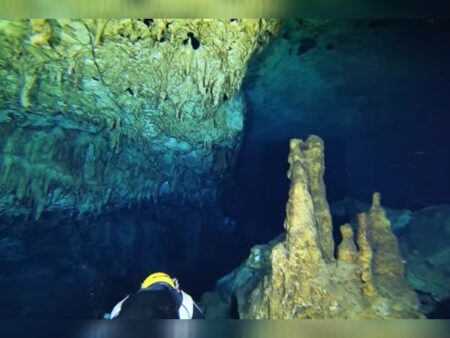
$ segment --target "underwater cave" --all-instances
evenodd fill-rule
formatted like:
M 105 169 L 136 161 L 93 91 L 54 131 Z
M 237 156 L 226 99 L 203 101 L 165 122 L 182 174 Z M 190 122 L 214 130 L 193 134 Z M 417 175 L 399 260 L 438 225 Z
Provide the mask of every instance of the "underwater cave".
M 346 242 L 349 231 L 359 235 L 365 223 L 358 214 L 366 212 L 369 232 L 375 230 L 382 213 L 389 248 L 399 249 L 396 257 L 382 257 L 373 264 L 400 264 L 405 273 L 394 280 L 382 279 L 374 269 L 375 289 L 380 295 L 380 286 L 393 285 L 414 305 L 403 312 L 375 313 L 378 318 L 448 318 L 450 291 L 450 132 L 450 95 L 450 22 L 426 20 L 215 20 L 205 23 L 200 20 L 52 20 L 0 21 L 0 128 L 0 296 L 5 304 L 0 310 L 0 318 L 103 318 L 124 296 L 137 291 L 146 276 L 159 270 L 177 278 L 181 286 L 202 308 L 207 318 L 267 318 L 255 304 L 264 304 L 262 276 L 268 273 L 274 286 L 277 282 L 276 250 L 282 246 L 301 253 L 304 248 L 296 238 L 310 234 L 301 229 L 295 232 L 296 219 L 288 220 L 297 180 L 311 198 L 313 230 L 324 262 L 315 262 L 322 267 L 344 257 L 345 264 L 357 264 L 343 243 L 352 243 L 359 252 L 364 249 L 362 239 Z M 384 249 L 370 233 L 367 238 L 375 256 Z M 296 319 L 312 315 L 305 310 L 295 310 Z M 334 319 L 335 314 L 316 311 L 315 316 Z M 325 170 L 323 181 L 314 164 Z M 342 316 L 359 317 L 344 311 Z M 297 145 L 292 139 L 306 140 Z

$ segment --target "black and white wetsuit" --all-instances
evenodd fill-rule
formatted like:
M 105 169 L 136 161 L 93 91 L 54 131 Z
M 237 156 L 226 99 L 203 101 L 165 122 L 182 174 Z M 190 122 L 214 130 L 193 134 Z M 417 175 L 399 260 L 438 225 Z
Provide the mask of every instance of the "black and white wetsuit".
M 204 319 L 202 312 L 199 307 L 195 303 L 190 295 L 181 290 L 172 289 L 179 305 L 178 312 L 178 319 Z M 115 305 L 110 314 L 109 319 L 113 319 L 118 317 L 123 307 L 126 306 L 126 302 L 132 297 L 145 297 L 146 290 L 139 290 L 135 295 L 131 296 L 129 295 L 121 301 Z

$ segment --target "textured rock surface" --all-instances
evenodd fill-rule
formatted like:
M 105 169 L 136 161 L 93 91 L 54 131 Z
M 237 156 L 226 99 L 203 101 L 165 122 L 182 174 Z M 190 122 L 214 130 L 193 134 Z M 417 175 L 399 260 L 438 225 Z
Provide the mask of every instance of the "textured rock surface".
M 423 209 L 414 213 L 411 222 L 401 235 L 400 240 L 400 246 L 402 253 L 407 263 L 406 268 L 408 281 L 413 288 L 418 291 L 422 305 L 422 311 L 429 313 L 434 309 L 436 304 L 444 301 L 450 299 L 450 206 L 446 205 L 440 205 Z
M 202 296 L 200 305 L 205 313 L 205 317 L 209 319 L 215 319 L 232 318 L 236 319 L 240 317 L 239 312 L 247 312 L 249 304 L 248 300 L 251 293 L 265 275 L 269 273 L 270 269 L 270 258 L 272 247 L 285 239 L 285 235 L 281 234 L 267 244 L 257 245 L 251 248 L 250 256 L 236 269 L 229 274 L 220 279 L 216 284 L 214 292 L 207 292 Z
M 157 199 L 162 184 L 165 188 L 163 193 L 188 202 L 215 201 L 218 190 L 218 182 L 232 165 L 243 126 L 244 103 L 239 91 L 248 60 L 277 30 L 277 22 L 273 20 L 42 20 L 0 21 L 0 76 L 2 80 L 0 91 L 0 167 L 0 214 L 33 214 L 37 219 L 44 210 L 72 209 L 79 214 L 100 211 L 105 204 L 117 206 L 149 199 Z
M 299 140 L 291 140 L 289 157 L 290 169 L 288 173 L 291 182 L 284 226 L 286 230 L 286 238 L 276 240 L 268 245 L 254 248 L 250 257 L 244 265 L 228 277 L 229 291 L 219 284 L 219 295 L 235 295 L 240 318 L 421 318 L 417 296 L 408 286 L 404 277 L 403 261 L 400 256 L 396 239 L 391 231 L 389 222 L 380 203 L 380 194 L 374 194 L 372 205 L 369 212 L 358 216 L 359 229 L 356 237 L 348 224 L 341 227 L 342 240 L 337 249 L 337 259 L 333 254 L 332 226 L 322 178 L 324 168 L 323 155 L 323 144 L 320 138 L 311 135 L 306 142 Z M 208 311 L 207 303 L 213 296 L 209 293 L 204 300 L 207 315 Z
M 418 293 L 421 304 L 421 311 L 428 315 L 432 313 L 438 304 L 447 300 L 450 296 L 450 205 L 438 205 L 414 211 L 408 210 L 385 209 L 387 217 L 390 221 L 392 231 L 396 232 L 402 256 L 406 262 L 406 275 L 409 285 Z M 350 219 L 353 230 L 357 227 L 356 214 L 362 212 L 370 207 L 367 203 L 351 198 L 346 198 L 330 206 L 333 216 Z

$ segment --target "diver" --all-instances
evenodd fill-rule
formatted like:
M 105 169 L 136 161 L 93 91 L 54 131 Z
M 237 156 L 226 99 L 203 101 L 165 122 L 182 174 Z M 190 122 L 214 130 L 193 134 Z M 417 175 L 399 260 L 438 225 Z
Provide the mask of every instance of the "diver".
M 126 296 L 123 300 L 116 304 L 110 314 L 105 314 L 104 319 L 200 319 L 204 318 L 201 310 L 193 300 L 191 296 L 186 293 L 179 288 L 178 280 L 164 273 L 158 272 L 149 275 L 143 282 L 140 289 L 135 294 Z

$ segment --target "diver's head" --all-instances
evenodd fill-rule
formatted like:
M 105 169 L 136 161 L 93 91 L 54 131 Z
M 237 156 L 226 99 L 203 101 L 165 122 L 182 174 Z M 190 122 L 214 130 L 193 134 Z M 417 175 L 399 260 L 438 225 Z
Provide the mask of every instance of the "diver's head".
M 166 284 L 171 287 L 175 289 L 178 289 L 178 283 L 177 279 L 173 278 L 171 278 L 168 274 L 160 272 L 155 272 L 157 273 L 153 273 L 146 277 L 146 279 L 142 282 L 141 287 L 141 289 L 149 289 L 158 284 Z
M 180 305 L 180 292 L 178 288 L 178 281 L 164 273 L 158 272 L 149 275 L 141 284 L 141 289 L 124 303 L 118 317 L 124 319 L 179 319 L 178 309 Z

